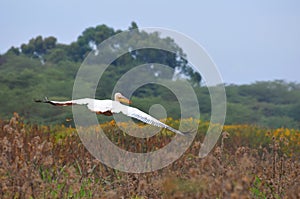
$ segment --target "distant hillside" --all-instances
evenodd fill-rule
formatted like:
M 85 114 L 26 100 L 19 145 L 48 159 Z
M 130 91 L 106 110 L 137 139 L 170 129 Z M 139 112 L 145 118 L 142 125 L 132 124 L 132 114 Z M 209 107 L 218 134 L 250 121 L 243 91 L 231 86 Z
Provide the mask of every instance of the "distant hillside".
M 75 76 L 83 60 L 92 49 L 107 38 L 121 32 L 105 25 L 87 28 L 72 44 L 60 44 L 55 37 L 46 37 L 38 36 L 19 46 L 10 48 L 5 54 L 0 55 L 0 118 L 7 118 L 15 111 L 26 118 L 28 122 L 34 122 L 50 124 L 57 123 L 72 124 L 65 120 L 73 117 L 70 107 L 53 107 L 34 103 L 33 99 L 47 96 L 51 99 L 62 100 L 71 98 Z M 259 82 L 249 85 L 226 85 L 227 103 L 226 124 L 243 123 L 254 124 L 276 128 L 283 126 L 293 128 L 300 128 L 300 85 L 296 83 L 289 83 L 279 80 L 268 82 Z M 180 56 L 175 56 L 165 51 L 156 51 L 152 49 L 148 49 L 130 52 L 116 60 L 112 63 L 112 67 L 108 68 L 103 77 L 107 83 L 105 87 L 97 88 L 96 98 L 110 98 L 115 84 L 120 77 L 135 66 L 146 63 L 157 63 L 164 64 L 177 69 L 189 79 L 198 97 L 202 120 L 210 120 L 210 99 L 208 89 L 200 86 L 201 76 L 190 68 L 180 47 L 170 38 L 161 39 L 157 34 L 153 34 L 149 37 L 165 44 L 173 46 Z M 154 104 L 161 104 L 166 108 L 168 116 L 180 118 L 180 108 L 173 93 L 164 87 L 158 85 L 150 84 L 139 88 L 133 95 L 133 105 L 146 111 Z M 150 36 L 147 33 L 139 32 L 138 37 Z M 134 21 L 128 29 L 136 28 Z M 100 118 L 107 121 L 112 118 Z M 142 42 L 152 42 L 146 39 Z
M 230 85 L 226 86 L 227 102 L 227 117 L 226 121 L 228 124 L 237 123 L 242 123 L 257 124 L 270 127 L 283 127 L 300 128 L 300 84 L 296 83 L 290 83 L 280 80 L 275 81 L 257 82 L 250 85 Z

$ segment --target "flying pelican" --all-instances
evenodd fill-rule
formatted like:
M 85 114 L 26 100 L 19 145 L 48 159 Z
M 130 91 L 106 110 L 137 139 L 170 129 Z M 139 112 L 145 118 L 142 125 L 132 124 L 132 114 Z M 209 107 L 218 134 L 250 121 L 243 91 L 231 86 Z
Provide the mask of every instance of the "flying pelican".
M 120 93 L 116 93 L 114 96 L 114 100 L 100 100 L 89 98 L 85 98 L 67 101 L 52 101 L 47 98 L 43 100 L 35 100 L 35 102 L 45 103 L 49 103 L 56 106 L 61 106 L 82 105 L 86 105 L 88 109 L 97 114 L 102 114 L 108 116 L 110 116 L 116 113 L 121 113 L 128 116 L 139 120 L 145 123 L 155 126 L 164 128 L 181 135 L 185 135 L 185 134 L 163 123 L 151 116 L 136 108 L 121 104 L 122 103 L 130 104 L 131 102 L 130 100 L 125 97 Z

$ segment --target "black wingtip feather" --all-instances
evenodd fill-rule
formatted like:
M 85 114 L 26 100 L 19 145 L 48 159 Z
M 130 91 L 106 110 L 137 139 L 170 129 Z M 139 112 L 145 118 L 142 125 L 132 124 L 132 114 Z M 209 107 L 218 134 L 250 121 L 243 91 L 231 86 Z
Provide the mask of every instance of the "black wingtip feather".
M 34 99 L 35 102 L 40 103 L 50 103 L 50 102 L 46 96 L 44 99 Z

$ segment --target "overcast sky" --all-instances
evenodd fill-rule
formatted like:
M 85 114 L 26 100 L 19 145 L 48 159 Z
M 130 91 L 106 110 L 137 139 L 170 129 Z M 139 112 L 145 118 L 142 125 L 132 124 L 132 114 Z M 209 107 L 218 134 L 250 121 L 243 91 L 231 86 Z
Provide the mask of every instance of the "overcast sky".
M 0 27 L 0 54 L 4 53 L 12 46 L 18 47 L 30 39 L 39 35 L 45 36 L 55 36 L 59 43 L 69 43 L 76 40 L 77 36 L 81 34 L 83 30 L 89 27 L 104 24 L 115 29 L 127 29 L 132 21 L 136 22 L 139 27 L 160 27 L 176 30 L 187 35 L 203 46 L 217 65 L 225 82 L 238 84 L 251 83 L 256 81 L 280 79 L 299 82 L 300 68 L 300 1 L 294 0 L 278 0 L 262 1 L 258 0 L 240 1 L 229 0 L 225 1 L 203 1 L 195 0 L 187 1 L 153 0 L 149 1 L 133 0 L 110 0 L 106 1 L 92 0 L 53 0 L 49 1 L 31 0 L 24 1 L 11 0 L 0 2 Z

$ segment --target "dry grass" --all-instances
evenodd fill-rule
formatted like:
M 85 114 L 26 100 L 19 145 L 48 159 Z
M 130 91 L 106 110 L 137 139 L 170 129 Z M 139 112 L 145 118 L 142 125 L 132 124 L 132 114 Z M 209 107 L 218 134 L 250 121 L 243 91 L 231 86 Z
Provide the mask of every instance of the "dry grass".
M 182 157 L 172 164 L 165 168 L 151 173 L 139 174 L 124 173 L 107 167 L 91 156 L 82 144 L 75 130 L 71 128 L 61 127 L 52 127 L 23 124 L 18 115 L 14 114 L 10 121 L 0 121 L 0 198 L 300 198 L 300 180 L 299 141 L 300 137 L 299 131 L 294 130 L 285 136 L 280 136 L 281 134 L 268 133 L 262 129 L 250 130 L 257 137 L 258 141 L 246 133 L 242 133 L 245 127 L 237 128 L 225 127 L 226 132 L 222 135 L 220 142 L 206 158 L 199 159 L 198 154 L 205 127 L 201 127 L 194 142 Z M 136 146 L 135 151 L 153 149 L 153 145 L 160 147 L 170 142 L 171 135 L 161 135 L 143 142 L 145 146 L 141 146 L 139 139 L 132 139 L 128 136 L 123 135 L 113 123 L 106 125 L 108 136 L 121 147 L 127 149 L 131 146 Z M 285 130 L 281 131 L 285 134 Z

